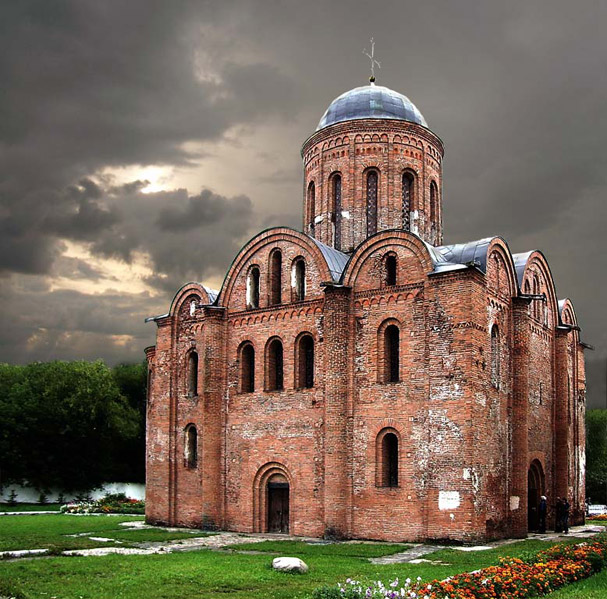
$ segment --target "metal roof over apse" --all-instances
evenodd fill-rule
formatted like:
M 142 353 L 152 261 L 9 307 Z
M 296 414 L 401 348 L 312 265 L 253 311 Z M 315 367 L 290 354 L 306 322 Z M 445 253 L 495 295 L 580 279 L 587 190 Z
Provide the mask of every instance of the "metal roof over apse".
M 484 272 L 486 272 L 487 253 L 487 249 L 494 237 L 490 237 L 481 240 L 460 244 L 442 246 L 435 248 L 445 260 L 447 262 L 455 264 L 468 264 L 473 263 L 477 266 Z
M 352 120 L 369 118 L 402 120 L 428 127 L 424 117 L 414 104 L 405 96 L 384 86 L 377 86 L 372 84 L 355 88 L 337 97 L 329 106 L 318 124 L 317 131 L 332 124 Z
M 349 256 L 323 243 L 312 237 L 309 238 L 318 246 L 326 261 L 334 282 L 338 282 L 349 259 Z
M 529 251 L 529 252 L 513 254 L 513 260 L 517 276 L 519 286 L 521 288 L 525 269 L 528 261 L 533 251 Z

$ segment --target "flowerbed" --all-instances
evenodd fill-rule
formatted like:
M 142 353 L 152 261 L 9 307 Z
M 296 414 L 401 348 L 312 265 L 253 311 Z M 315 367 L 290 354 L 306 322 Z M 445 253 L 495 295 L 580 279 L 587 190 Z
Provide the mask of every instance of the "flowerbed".
M 412 599 L 476 599 L 515 598 L 520 599 L 545 595 L 563 586 L 590 576 L 607 566 L 607 536 L 603 536 L 592 542 L 573 545 L 557 545 L 523 560 L 518 558 L 502 558 L 499 565 L 489 567 L 474 572 L 458 574 L 442 581 L 435 580 L 430 583 L 423 583 L 418 579 L 415 583 L 408 579 L 402 583 L 397 579 L 385 585 L 380 580 L 366 584 L 350 579 L 336 587 L 325 587 L 314 590 L 313 599 L 368 599 L 375 598 L 394 599 L 401 597 Z
M 126 497 L 126 495 L 121 493 L 117 494 L 110 494 L 96 501 L 84 501 L 69 503 L 61 506 L 60 510 L 62 513 L 75 514 L 107 513 L 128 514 L 143 514 L 145 511 L 145 502 Z
M 599 515 L 589 516 L 588 515 L 587 520 L 594 520 L 603 521 L 607 522 L 607 514 L 601 514 Z

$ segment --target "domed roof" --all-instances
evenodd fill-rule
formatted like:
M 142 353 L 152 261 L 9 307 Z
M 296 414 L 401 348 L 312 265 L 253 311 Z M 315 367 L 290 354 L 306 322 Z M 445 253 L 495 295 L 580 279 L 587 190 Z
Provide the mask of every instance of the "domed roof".
M 317 131 L 323 128 L 336 123 L 352 120 L 369 118 L 380 119 L 391 119 L 402 120 L 418 124 L 427 128 L 427 124 L 423 116 L 413 103 L 405 96 L 386 87 L 372 84 L 355 88 L 337 97 L 329 106 L 318 124 Z

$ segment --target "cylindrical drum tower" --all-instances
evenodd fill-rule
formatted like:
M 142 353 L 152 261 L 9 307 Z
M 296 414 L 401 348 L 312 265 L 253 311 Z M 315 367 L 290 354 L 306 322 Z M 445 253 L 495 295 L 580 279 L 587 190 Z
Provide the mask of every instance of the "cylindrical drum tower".
M 344 252 L 350 252 L 369 236 L 381 230 L 398 228 L 413 232 L 432 245 L 440 245 L 442 241 L 442 161 L 444 153 L 442 141 L 428 127 L 422 114 L 405 96 L 387 88 L 371 84 L 345 92 L 332 102 L 323 116 L 314 134 L 307 139 L 302 148 L 304 167 L 304 201 L 303 230 L 320 241 Z

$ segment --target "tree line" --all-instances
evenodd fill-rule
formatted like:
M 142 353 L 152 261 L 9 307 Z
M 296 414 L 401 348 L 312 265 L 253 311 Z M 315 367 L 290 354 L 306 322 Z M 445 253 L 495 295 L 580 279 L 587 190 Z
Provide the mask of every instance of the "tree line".
M 586 496 L 594 503 L 607 504 L 607 410 L 603 409 L 587 410 L 586 417 Z
M 56 362 L 34 363 L 24 366 L 0 364 L 0 486 L 12 483 L 30 486 L 41 491 L 57 488 L 67 492 L 89 491 L 105 482 L 145 482 L 145 418 L 147 369 L 145 364 L 123 364 L 110 368 L 101 361 L 91 361 Z

